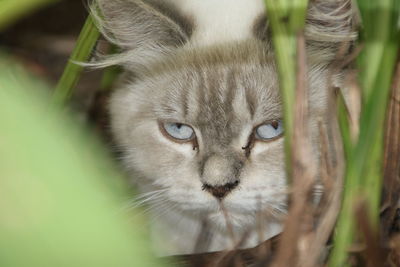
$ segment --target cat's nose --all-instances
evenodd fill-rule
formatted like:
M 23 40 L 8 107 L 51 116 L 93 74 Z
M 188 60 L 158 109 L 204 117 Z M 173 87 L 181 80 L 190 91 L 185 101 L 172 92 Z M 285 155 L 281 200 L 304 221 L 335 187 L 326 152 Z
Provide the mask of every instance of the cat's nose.
M 202 188 L 210 193 L 217 198 L 220 199 L 224 198 L 226 195 L 236 187 L 238 186 L 239 182 L 239 180 L 236 180 L 236 181 L 222 185 L 213 186 L 209 184 L 203 184 L 203 186 Z

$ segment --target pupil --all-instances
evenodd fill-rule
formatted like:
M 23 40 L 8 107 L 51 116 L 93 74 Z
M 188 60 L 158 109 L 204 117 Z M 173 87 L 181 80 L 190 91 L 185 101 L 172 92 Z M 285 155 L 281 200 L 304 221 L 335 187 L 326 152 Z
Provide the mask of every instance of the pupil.
M 179 130 L 180 128 L 181 130 L 182 124 L 177 123 L 176 126 Z
M 278 121 L 273 121 L 272 123 L 271 121 L 271 125 L 276 131 L 278 129 L 279 125 Z

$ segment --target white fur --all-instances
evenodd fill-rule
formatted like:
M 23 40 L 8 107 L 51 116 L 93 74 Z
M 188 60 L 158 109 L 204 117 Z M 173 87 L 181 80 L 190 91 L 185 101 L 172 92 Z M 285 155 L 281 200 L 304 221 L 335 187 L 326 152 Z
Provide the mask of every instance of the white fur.
M 195 22 L 195 29 L 191 38 L 190 42 L 193 45 L 201 45 L 203 46 L 232 41 L 244 40 L 252 37 L 251 29 L 256 18 L 265 11 L 263 0 L 168 0 L 174 2 L 183 12 L 193 18 Z

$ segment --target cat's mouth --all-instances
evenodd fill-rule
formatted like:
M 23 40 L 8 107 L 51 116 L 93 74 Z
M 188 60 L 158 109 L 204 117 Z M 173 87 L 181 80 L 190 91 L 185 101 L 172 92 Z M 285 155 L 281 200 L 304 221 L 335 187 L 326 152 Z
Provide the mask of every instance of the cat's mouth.
M 178 207 L 182 212 L 187 214 L 205 217 L 217 217 L 220 219 L 226 217 L 251 217 L 253 218 L 261 216 L 281 220 L 285 215 L 287 211 L 286 203 L 284 199 L 280 200 L 276 199 L 276 201 L 261 201 L 259 197 L 249 198 L 240 198 L 233 195 L 226 198 L 209 198 L 203 201 L 196 201 L 194 200 L 179 204 Z

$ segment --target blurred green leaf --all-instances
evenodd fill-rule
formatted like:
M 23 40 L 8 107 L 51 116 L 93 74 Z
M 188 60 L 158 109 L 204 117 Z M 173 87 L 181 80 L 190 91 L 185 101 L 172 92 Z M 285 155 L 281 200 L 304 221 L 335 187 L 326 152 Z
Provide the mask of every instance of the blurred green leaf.
M 49 97 L 42 92 L 47 85 L 32 77 L 3 57 L 0 57 L 0 215 L 0 267 L 59 267 L 66 266 L 70 267 L 83 266 L 87 267 L 114 266 L 163 266 L 150 253 L 145 219 L 139 216 L 129 217 L 121 211 L 122 200 L 127 198 L 126 186 L 107 154 L 87 131 L 55 109 L 49 109 Z

